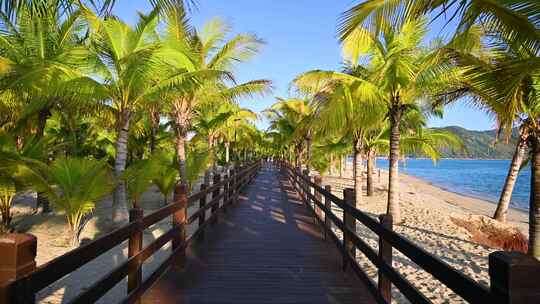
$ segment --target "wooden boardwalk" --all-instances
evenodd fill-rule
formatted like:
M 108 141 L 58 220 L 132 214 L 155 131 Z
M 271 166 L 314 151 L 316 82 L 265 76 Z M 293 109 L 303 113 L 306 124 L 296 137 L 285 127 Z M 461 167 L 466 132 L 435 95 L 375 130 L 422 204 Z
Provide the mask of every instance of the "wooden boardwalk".
M 188 263 L 184 271 L 179 271 L 172 268 L 162 276 L 143 298 L 143 303 L 284 303 L 371 303 L 375 302 L 367 290 L 352 272 L 342 272 L 341 267 L 341 257 L 334 244 L 324 241 L 321 237 L 321 231 L 307 209 L 299 200 L 287 181 L 275 169 L 263 168 L 254 181 L 240 197 L 239 202 L 227 210 L 227 214 L 221 218 L 220 222 L 208 229 L 205 240 L 196 242 L 188 249 Z

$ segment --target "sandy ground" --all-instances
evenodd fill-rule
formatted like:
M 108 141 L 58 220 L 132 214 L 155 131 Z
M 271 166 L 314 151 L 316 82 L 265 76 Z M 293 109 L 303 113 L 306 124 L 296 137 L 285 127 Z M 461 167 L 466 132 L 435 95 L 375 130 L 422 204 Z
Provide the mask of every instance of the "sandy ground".
M 492 216 L 496 206 L 492 203 L 447 191 L 415 177 L 400 174 L 400 203 L 402 218 L 402 222 L 394 226 L 394 230 L 411 240 L 479 283 L 489 286 L 488 263 L 488 254 L 499 249 L 491 248 L 471 242 L 469 233 L 464 229 L 457 226 L 449 220 L 451 216 L 464 217 L 472 214 Z M 431 300 L 435 303 L 466 303 L 461 298 L 448 289 L 406 257 L 394 249 L 393 266 Z M 374 196 L 364 198 L 368 201 L 359 208 L 374 217 L 386 212 L 387 188 L 387 173 L 381 170 L 380 179 L 375 175 L 376 189 Z M 517 210 L 510 210 L 508 216 L 509 224 L 519 229 L 527 236 L 528 215 L 524 212 Z M 364 226 L 358 223 L 357 232 L 374 250 L 378 250 L 378 237 Z M 357 251 L 357 259 L 372 279 L 376 280 L 377 276 L 374 266 L 365 258 L 361 252 Z M 347 184 L 352 186 L 352 179 L 327 177 L 322 181 L 326 184 Z M 397 289 L 393 288 L 393 296 L 397 303 L 409 303 Z M 339 214 L 338 209 L 333 209 Z M 337 190 L 336 194 L 341 195 Z
M 14 215 L 14 225 L 17 232 L 31 233 L 36 236 L 38 241 L 36 261 L 38 266 L 43 264 L 73 249 L 69 244 L 66 221 L 62 214 L 53 213 L 46 215 L 34 214 L 35 204 L 35 194 L 23 194 L 16 197 L 12 211 Z M 37 296 L 38 303 L 48 303 L 52 304 L 67 303 L 83 290 L 88 288 L 100 278 L 127 260 L 127 241 L 124 242 L 101 255 L 72 273 L 39 292 Z M 97 205 L 81 236 L 82 244 L 111 231 L 112 200 L 107 198 L 97 204 Z M 145 215 L 164 206 L 163 196 L 156 188 L 152 188 L 141 198 L 141 204 Z M 171 217 L 167 217 L 144 231 L 143 238 L 143 247 L 147 245 L 171 228 Z M 145 262 L 143 266 L 143 277 L 146 278 L 170 254 L 170 242 Z M 127 295 L 127 279 L 124 279 L 96 303 L 117 303 Z M 188 227 L 188 235 L 192 234 L 198 224 L 194 223 Z M 188 209 L 188 216 L 196 211 L 198 207 L 192 206 Z
M 488 255 L 496 249 L 472 243 L 467 231 L 454 225 L 450 220 L 451 215 L 483 214 L 489 216 L 494 212 L 495 207 L 492 203 L 446 191 L 417 178 L 401 174 L 401 206 L 403 222 L 394 226 L 394 229 L 481 284 L 489 285 L 488 268 Z M 61 214 L 44 215 L 33 215 L 34 199 L 31 194 L 17 197 L 13 210 L 15 214 L 14 222 L 18 231 L 32 233 L 38 237 L 37 264 L 41 265 L 72 249 L 68 244 L 65 221 Z M 38 293 L 38 303 L 66 303 L 84 289 L 90 286 L 107 272 L 126 260 L 128 242 L 124 242 L 76 271 Z M 460 298 L 419 268 L 416 264 L 394 250 L 394 267 L 436 303 L 461 303 Z M 111 199 L 104 199 L 98 206 L 83 232 L 82 239 L 92 240 L 110 230 Z M 376 176 L 376 193 L 360 208 L 375 217 L 386 210 L 386 187 L 387 174 L 383 171 L 379 180 Z M 154 188 L 143 195 L 141 204 L 146 214 L 163 206 L 163 197 Z M 148 229 L 144 234 L 144 244 L 148 244 L 170 228 L 170 217 Z M 126 285 L 124 280 L 104 296 L 98 303 L 112 303 L 117 302 L 126 295 Z M 143 270 L 145 277 L 170 253 L 169 247 L 165 247 L 145 263 Z M 524 212 L 511 210 L 509 214 L 510 223 L 526 234 L 528 217 Z M 378 237 L 358 223 L 356 231 L 377 251 Z M 357 257 L 359 262 L 372 278 L 377 279 L 376 270 L 358 250 Z M 324 184 L 332 184 L 352 185 L 351 178 L 325 177 Z M 409 303 L 394 287 L 393 295 L 397 303 Z M 190 215 L 196 208 L 192 207 L 187 211 Z M 195 227 L 189 227 L 188 231 L 193 231 Z M 340 196 L 340 191 L 335 192 Z

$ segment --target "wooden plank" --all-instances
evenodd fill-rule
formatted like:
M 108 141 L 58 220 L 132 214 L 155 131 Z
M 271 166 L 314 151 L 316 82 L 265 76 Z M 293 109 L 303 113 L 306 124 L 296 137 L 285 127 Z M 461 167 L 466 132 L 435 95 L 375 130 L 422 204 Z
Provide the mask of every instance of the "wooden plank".
M 484 301 L 494 301 L 488 289 L 484 286 L 479 284 L 452 267 L 437 257 L 432 255 L 417 245 L 393 231 L 381 225 L 377 221 L 361 211 L 352 206 L 347 205 L 342 201 L 334 201 L 335 204 L 382 238 L 394 248 L 398 250 L 457 294 L 466 300 L 471 303 L 481 303 Z M 416 299 L 420 302 L 425 303 L 430 303 L 423 295 L 419 294 L 417 290 L 392 268 L 383 266 L 372 261 L 377 265 L 386 269 L 385 272 L 396 286 L 404 288 L 402 291 L 406 296 Z M 290 174 L 292 179 L 300 178 L 304 181 L 308 181 L 305 177 L 301 176 L 298 177 L 295 170 L 288 166 L 288 174 Z
M 207 233 L 204 241 L 193 243 L 188 250 L 188 263 L 184 272 L 171 268 L 156 283 L 143 298 L 143 303 L 326 303 L 372 303 L 376 302 L 364 285 L 353 272 L 342 272 L 338 261 L 339 255 L 336 247 L 325 242 L 317 225 L 312 221 L 309 209 L 299 202 L 296 195 L 283 178 L 280 182 L 276 171 L 264 170 L 258 174 L 254 181 L 239 197 L 239 203 L 231 206 L 218 224 L 206 227 Z

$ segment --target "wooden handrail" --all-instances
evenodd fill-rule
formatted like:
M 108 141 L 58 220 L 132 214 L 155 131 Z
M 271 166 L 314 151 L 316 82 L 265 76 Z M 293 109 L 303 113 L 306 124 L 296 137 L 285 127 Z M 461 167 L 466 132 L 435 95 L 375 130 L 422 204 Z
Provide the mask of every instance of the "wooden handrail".
M 122 303 L 137 303 L 139 299 L 144 293 L 161 275 L 167 268 L 176 263 L 184 263 L 178 258 L 185 254 L 185 249 L 196 236 L 202 236 L 204 230 L 209 223 L 215 223 L 220 211 L 228 205 L 232 204 L 238 192 L 252 180 L 261 166 L 261 161 L 255 161 L 237 170 L 233 170 L 230 177 L 222 180 L 218 177 L 214 177 L 214 184 L 210 186 L 203 185 L 200 191 L 187 197 L 185 193 L 180 193 L 180 200 L 142 217 L 142 210 L 133 210 L 130 214 L 130 223 L 107 234 L 89 243 L 56 258 L 19 278 L 6 282 L 0 282 L 0 303 L 25 304 L 35 302 L 35 293 L 41 290 L 93 260 L 112 248 L 129 239 L 129 252 L 127 260 L 112 270 L 78 295 L 69 303 L 89 303 L 97 300 L 124 278 L 129 275 L 128 286 L 128 294 Z M 190 216 L 176 222 L 173 227 L 142 249 L 142 231 L 169 216 L 182 212 L 186 212 L 184 208 L 188 208 L 186 202 L 193 202 L 199 200 L 201 201 L 200 209 Z M 161 264 L 143 282 L 141 277 L 142 264 L 151 256 L 169 242 L 178 240 L 179 234 L 181 238 L 176 243 L 170 256 Z M 193 223 L 198 218 L 198 227 L 190 238 L 181 239 L 187 225 Z M 205 218 L 205 212 L 211 208 L 211 217 Z M 212 199 L 207 202 L 206 197 L 212 193 Z M 230 196 L 226 191 L 231 191 Z M 183 196 L 185 201 L 181 202 Z
M 395 248 L 462 298 L 471 303 L 528 303 L 524 301 L 532 298 L 540 300 L 540 290 L 527 290 L 527 296 L 519 298 L 511 295 L 509 290 L 504 291 L 510 300 L 502 301 L 499 295 L 500 291 L 494 292 L 494 286 L 491 286 L 491 290 L 469 278 L 440 259 L 392 230 L 391 216 L 387 215 L 380 222 L 354 207 L 354 204 L 347 204 L 345 200 L 338 198 L 320 185 L 298 169 L 291 166 L 286 162 L 277 163 L 283 169 L 294 188 L 311 211 L 327 235 L 333 239 L 344 256 L 344 263 L 353 263 L 353 268 L 366 283 L 379 303 L 390 303 L 390 285 L 383 280 L 388 280 L 397 287 L 404 296 L 413 303 L 433 303 L 396 270 L 392 267 L 391 258 L 391 249 Z M 354 254 L 347 249 L 344 242 L 338 239 L 329 222 L 333 223 L 344 234 L 346 242 L 351 242 L 378 268 L 380 281 L 377 288 L 361 269 L 355 260 Z M 378 255 L 356 232 L 355 225 L 349 226 L 332 212 L 331 207 L 330 201 L 343 210 L 344 215 L 351 216 L 375 233 L 379 237 L 380 243 Z M 534 265 L 535 273 L 540 273 L 540 262 L 520 254 L 518 262 L 523 261 L 529 265 Z M 498 278 L 491 277 L 492 281 L 505 281 Z M 316 209 L 321 210 L 324 216 L 317 214 Z M 490 257 L 490 265 L 493 258 L 493 253 Z M 502 259 L 496 260 L 499 264 Z M 500 255 L 506 253 L 496 252 Z M 490 276 L 492 272 L 490 267 Z

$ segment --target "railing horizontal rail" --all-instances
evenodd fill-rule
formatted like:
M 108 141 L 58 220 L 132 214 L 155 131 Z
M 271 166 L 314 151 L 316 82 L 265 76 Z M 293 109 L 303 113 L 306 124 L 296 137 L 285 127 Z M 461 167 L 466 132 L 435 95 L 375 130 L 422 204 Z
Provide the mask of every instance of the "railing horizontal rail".
M 128 258 L 75 297 L 70 303 L 88 303 L 97 301 L 109 290 L 128 275 L 128 294 L 125 303 L 135 303 L 171 264 L 175 262 L 181 264 L 185 254 L 184 250 L 196 236 L 201 235 L 209 223 L 215 222 L 221 210 L 235 201 L 240 190 L 251 181 L 260 167 L 260 161 L 256 161 L 248 165 L 232 169 L 228 178 L 222 180 L 216 176 L 212 185 L 202 185 L 202 190 L 188 197 L 184 186 L 179 186 L 179 191 L 175 190 L 176 201 L 143 217 L 142 209 L 134 209 L 130 211 L 130 222 L 126 225 L 107 234 L 92 242 L 71 251 L 53 260 L 16 280 L 10 281 L 4 286 L 0 286 L 0 303 L 3 303 L 2 296 L 4 289 L 14 304 L 35 303 L 34 294 L 39 291 L 78 269 L 101 255 L 129 239 L 129 246 Z M 145 261 L 163 247 L 168 242 L 172 242 L 172 254 L 149 275 L 146 280 L 142 282 L 142 266 Z M 173 226 L 144 248 L 142 248 L 142 236 L 144 230 L 172 215 Z M 187 218 L 187 210 L 188 202 L 200 200 L 200 209 Z M 199 218 L 199 226 L 188 239 L 185 226 L 195 221 Z M 208 210 L 212 210 L 211 215 L 207 220 L 204 215 Z M 212 198 L 206 205 L 206 196 L 212 194 Z
M 87 263 L 126 240 L 133 234 L 139 223 L 133 222 L 108 234 L 101 237 L 94 241 L 73 250 L 37 268 L 28 279 L 28 285 L 32 292 L 37 292 L 68 274 L 76 270 Z
M 358 276 L 365 284 L 376 300 L 380 304 L 384 304 L 388 303 L 377 293 L 377 288 L 374 283 L 364 272 L 359 266 L 356 262 L 355 258 L 348 252 L 344 244 L 331 228 L 326 227 L 323 220 L 318 216 L 313 208 L 308 204 L 308 208 L 313 215 L 316 219 L 319 224 L 323 227 L 330 236 L 330 237 L 337 247 L 341 254 L 345 256 L 355 272 Z M 302 192 L 312 198 L 317 206 L 324 208 L 324 210 L 328 211 L 327 215 L 331 217 L 334 223 L 339 229 L 343 230 L 346 225 L 317 199 L 309 192 Z M 291 182 L 294 186 L 294 187 L 298 192 L 302 185 L 298 189 L 291 178 Z M 291 173 L 290 177 L 295 177 Z
M 285 163 L 285 169 L 290 180 L 297 192 L 299 192 L 327 233 L 333 234 L 309 203 L 313 204 L 324 213 L 337 228 L 350 235 L 351 241 L 376 267 L 380 269 L 397 288 L 413 303 L 430 303 L 432 302 L 390 265 L 380 258 L 371 247 L 360 238 L 357 233 L 348 227 L 329 209 L 313 194 L 311 190 L 334 203 L 345 212 L 364 225 L 385 241 L 398 250 L 427 272 L 465 300 L 472 303 L 481 303 L 494 300 L 488 288 L 474 281 L 438 258 L 430 254 L 422 248 L 395 232 L 383 226 L 379 222 L 363 212 L 350 205 L 346 204 L 344 200 L 338 198 L 297 170 Z
M 174 202 L 157 210 L 153 212 L 146 216 L 142 219 L 144 228 L 147 228 L 164 219 L 180 209 L 181 205 L 176 202 Z
M 130 303 L 128 304 L 136 303 L 143 295 L 162 275 L 172 263 L 175 257 L 180 251 L 185 248 L 180 247 L 175 250 L 165 259 L 163 263 L 156 268 L 147 278 L 144 282 L 135 289 L 129 293 L 127 297 L 121 302 L 124 304 Z

